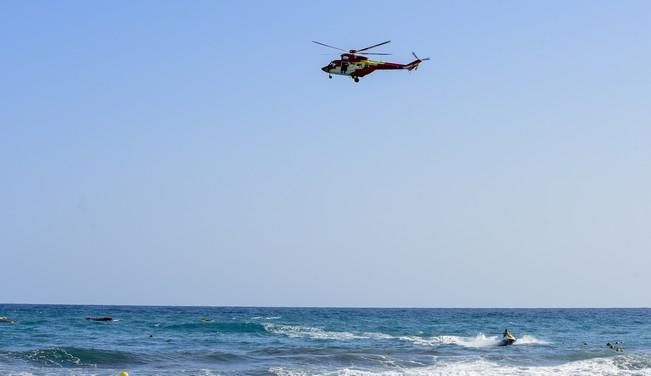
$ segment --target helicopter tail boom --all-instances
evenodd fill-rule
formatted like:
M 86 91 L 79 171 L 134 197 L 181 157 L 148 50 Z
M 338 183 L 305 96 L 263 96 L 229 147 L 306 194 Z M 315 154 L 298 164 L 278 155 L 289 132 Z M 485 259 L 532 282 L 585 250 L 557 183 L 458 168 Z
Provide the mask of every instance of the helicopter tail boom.
M 421 60 L 414 60 L 414 61 L 404 65 L 404 68 L 408 70 L 409 71 L 413 71 L 411 70 L 417 69 L 418 66 L 421 62 Z

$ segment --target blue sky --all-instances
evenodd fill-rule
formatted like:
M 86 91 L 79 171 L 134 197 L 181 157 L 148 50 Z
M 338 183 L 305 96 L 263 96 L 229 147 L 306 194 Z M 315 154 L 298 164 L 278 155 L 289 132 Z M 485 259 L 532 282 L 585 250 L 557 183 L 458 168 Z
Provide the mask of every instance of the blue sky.
M 1 302 L 110 304 L 470 307 L 650 306 L 651 225 L 651 3 L 640 1 L 373 2 L 350 2 L 325 6 L 317 2 L 197 2 L 150 1 L 128 2 L 4 2 L 0 6 L 0 71 L 0 202 Z M 415 72 L 376 72 L 356 84 L 344 77 L 329 79 L 319 68 L 335 57 L 334 51 L 310 43 L 315 40 L 345 48 L 360 48 L 390 39 L 392 43 L 379 49 L 393 54 L 390 61 L 409 62 L 412 52 L 433 58 Z

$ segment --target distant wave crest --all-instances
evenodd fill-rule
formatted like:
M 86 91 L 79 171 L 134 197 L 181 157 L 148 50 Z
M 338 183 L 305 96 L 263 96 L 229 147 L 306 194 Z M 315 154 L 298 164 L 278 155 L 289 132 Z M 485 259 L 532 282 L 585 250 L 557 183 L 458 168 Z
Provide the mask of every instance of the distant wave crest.
M 253 319 L 251 320 L 277 320 L 281 318 L 281 316 L 256 316 L 251 318 Z

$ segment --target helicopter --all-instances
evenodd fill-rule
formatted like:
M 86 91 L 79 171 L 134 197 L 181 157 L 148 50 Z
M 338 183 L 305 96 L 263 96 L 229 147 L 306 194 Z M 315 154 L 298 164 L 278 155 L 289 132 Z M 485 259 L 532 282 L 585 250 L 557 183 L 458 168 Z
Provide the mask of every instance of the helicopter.
M 419 58 L 413 51 L 412 54 L 416 60 L 406 64 L 388 62 L 371 60 L 367 57 L 362 55 L 392 55 L 388 53 L 372 52 L 364 52 L 373 48 L 388 44 L 390 40 L 357 50 L 352 49 L 347 51 L 343 49 L 316 41 L 312 41 L 313 43 L 338 50 L 343 52 L 340 59 L 331 61 L 328 65 L 321 68 L 321 70 L 327 73 L 329 78 L 332 79 L 332 74 L 350 76 L 355 82 L 359 82 L 359 78 L 367 75 L 377 70 L 390 70 L 405 69 L 409 71 L 417 70 L 420 63 L 424 61 L 430 60 L 430 58 Z

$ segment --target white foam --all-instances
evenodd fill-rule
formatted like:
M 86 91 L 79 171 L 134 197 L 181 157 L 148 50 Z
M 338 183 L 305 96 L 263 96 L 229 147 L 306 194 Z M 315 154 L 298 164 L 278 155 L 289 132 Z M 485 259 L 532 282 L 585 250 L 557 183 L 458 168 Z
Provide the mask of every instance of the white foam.
M 367 338 L 382 340 L 392 339 L 396 338 L 393 336 L 388 334 L 377 332 L 364 332 L 362 336 L 362 337 Z
M 290 325 L 284 325 L 269 323 L 263 324 L 263 327 L 269 332 L 284 335 L 291 338 L 304 337 L 315 339 L 342 340 L 369 339 L 384 340 L 396 338 L 385 333 L 373 332 L 365 332 L 361 334 L 357 334 L 349 332 L 329 331 L 316 327 L 310 327 Z
M 517 338 L 516 342 L 512 345 L 547 345 L 551 343 L 529 335 L 524 335 L 521 337 Z
M 400 339 L 411 342 L 415 344 L 424 346 L 447 345 L 457 345 L 472 348 L 479 348 L 483 347 L 496 346 L 500 340 L 498 336 L 493 336 L 487 337 L 482 333 L 480 333 L 473 337 L 451 336 L 437 336 L 429 337 L 407 336 L 400 337 Z
M 208 376 L 219 376 L 220 374 L 213 373 L 211 370 L 207 369 L 200 369 L 199 372 L 200 372 L 199 375 Z
M 501 339 L 499 336 L 487 336 L 482 333 L 480 333 L 474 337 L 452 336 L 435 336 L 431 337 L 405 336 L 400 337 L 400 339 L 411 342 L 418 345 L 426 346 L 449 345 L 456 345 L 469 348 L 478 348 L 496 346 L 500 343 Z M 525 335 L 517 340 L 514 345 L 548 344 L 548 342 L 539 339 L 533 336 Z
M 348 332 L 343 332 L 327 331 L 317 327 L 311 327 L 288 325 L 269 324 L 264 324 L 265 330 L 272 333 L 284 335 L 291 338 L 304 337 L 315 339 L 346 340 L 358 339 L 363 338 L 369 338 L 367 337 L 361 336 Z
M 651 375 L 651 369 L 639 370 L 630 370 L 622 369 L 617 366 L 612 358 L 597 358 L 593 359 L 572 362 L 554 366 L 532 366 L 522 367 L 501 365 L 483 360 L 476 360 L 469 362 L 460 362 L 452 363 L 439 367 L 425 367 L 421 369 L 415 369 L 414 372 L 409 371 L 404 374 L 417 376 L 424 375 L 498 375 L 531 375 L 535 376 L 552 375 L 564 376 L 565 375 L 580 376 L 587 375 L 627 375 Z
M 269 370 L 279 376 L 297 376 L 312 375 L 335 376 L 395 376 L 399 375 L 410 376 L 438 376 L 457 375 L 470 376 L 501 375 L 544 376 L 548 375 L 561 376 L 604 376 L 608 375 L 629 376 L 651 376 L 651 368 L 633 369 L 618 367 L 617 363 L 623 360 L 617 358 L 599 358 L 577 361 L 554 366 L 506 366 L 480 359 L 471 359 L 440 364 L 432 366 L 409 368 L 402 368 L 394 370 L 373 371 L 350 368 L 321 372 L 308 372 L 301 370 L 294 370 L 282 368 Z
M 269 369 L 269 372 L 275 374 L 273 375 L 282 376 L 301 376 L 308 375 L 306 372 L 298 370 L 292 370 L 281 367 L 273 367 Z

